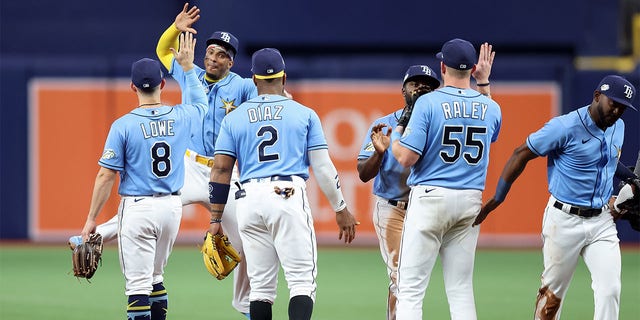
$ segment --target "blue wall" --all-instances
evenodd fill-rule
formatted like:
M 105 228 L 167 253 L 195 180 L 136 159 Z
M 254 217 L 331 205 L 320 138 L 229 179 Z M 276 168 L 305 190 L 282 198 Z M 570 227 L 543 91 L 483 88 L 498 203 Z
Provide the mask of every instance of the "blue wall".
M 564 111 L 590 103 L 595 86 L 603 75 L 614 71 L 577 71 L 572 63 L 576 56 L 608 55 L 616 56 L 626 54 L 622 22 L 629 11 L 628 0 L 549 0 L 527 1 L 496 0 L 489 3 L 478 1 L 400 1 L 378 0 L 269 1 L 243 0 L 239 1 L 194 1 L 202 10 L 202 17 L 195 27 L 199 30 L 197 54 L 204 52 L 204 39 L 215 30 L 231 30 L 240 40 L 240 52 L 233 70 L 248 77 L 250 53 L 265 46 L 281 48 L 287 62 L 289 78 L 295 80 L 314 78 L 395 80 L 400 78 L 407 65 L 425 63 L 436 66 L 434 55 L 445 41 L 454 37 L 466 38 L 476 44 L 489 40 L 498 53 L 491 81 L 555 81 L 561 85 Z M 182 1 L 121 0 L 101 1 L 65 1 L 5 0 L 0 2 L 0 212 L 0 239 L 27 238 L 28 155 L 27 146 L 27 82 L 35 76 L 76 77 L 128 77 L 131 63 L 143 56 L 154 57 L 156 41 L 182 7 Z M 622 161 L 633 164 L 639 148 L 640 114 L 629 111 L 623 116 L 629 129 Z M 622 239 L 640 240 L 625 224 L 620 229 Z M 640 69 L 626 75 L 640 89 Z

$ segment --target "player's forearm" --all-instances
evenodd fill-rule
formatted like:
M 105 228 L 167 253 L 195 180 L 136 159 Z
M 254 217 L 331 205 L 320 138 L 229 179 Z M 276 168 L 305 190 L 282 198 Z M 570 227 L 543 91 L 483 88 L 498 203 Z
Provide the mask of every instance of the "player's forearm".
M 496 192 L 493 198 L 499 203 L 503 202 L 511 186 L 524 170 L 529 161 L 537 157 L 528 147 L 525 143 L 514 150 L 513 154 L 508 160 L 504 167 L 497 185 Z
M 319 186 L 324 195 L 326 196 L 335 212 L 343 210 L 346 206 L 343 195 L 341 191 L 340 184 L 337 171 L 330 158 L 327 149 L 323 149 L 319 150 L 316 150 L 309 152 L 310 163 Z
M 393 155 L 396 159 L 402 166 L 406 168 L 411 166 L 415 164 L 419 158 L 419 155 L 411 150 L 401 145 L 399 141 L 402 134 L 399 131 L 398 126 L 391 135 L 391 143 L 392 147 L 391 150 Z
M 367 182 L 377 176 L 379 172 L 383 157 L 383 156 L 375 152 L 367 159 L 358 160 L 357 170 L 358 170 L 360 180 L 363 182 Z
M 186 98 L 184 103 L 193 104 L 201 108 L 206 112 L 208 109 L 208 99 L 201 81 L 197 78 L 197 74 L 193 68 L 185 73 L 185 88 L 183 88 L 183 94 Z
M 158 42 L 156 50 L 157 55 L 162 64 L 170 71 L 173 58 L 173 55 L 170 49 L 171 48 L 177 49 L 179 45 L 178 38 L 180 34 L 180 30 L 172 23 L 164 32 L 161 36 Z
M 99 171 L 97 176 L 95 180 L 94 187 L 92 195 L 91 203 L 87 220 L 91 220 L 95 221 L 98 215 L 104 206 L 110 195 L 113 185 L 115 181 L 116 171 L 102 167 Z
M 491 93 L 489 81 L 487 79 L 487 82 L 483 83 L 478 83 L 477 86 L 477 91 L 482 94 L 486 96 L 491 97 Z

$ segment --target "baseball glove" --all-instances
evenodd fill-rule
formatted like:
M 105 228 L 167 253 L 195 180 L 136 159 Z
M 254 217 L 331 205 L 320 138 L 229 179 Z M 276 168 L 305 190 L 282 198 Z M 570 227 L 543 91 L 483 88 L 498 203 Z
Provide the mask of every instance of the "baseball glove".
M 101 265 L 101 258 L 103 247 L 103 240 L 101 234 L 95 233 L 90 235 L 88 240 L 76 246 L 72 253 L 72 260 L 74 276 L 88 279 L 92 278 L 96 271 L 100 262 Z
M 402 114 L 398 120 L 398 126 L 402 126 L 406 128 L 412 114 L 412 113 L 415 103 L 420 96 L 426 93 L 426 91 L 417 90 L 412 93 L 411 98 L 408 105 L 404 109 Z
M 237 251 L 231 244 L 226 235 L 217 234 L 213 235 L 208 231 L 203 242 L 201 249 L 205 266 L 211 275 L 215 277 L 219 280 L 223 279 L 233 271 L 241 259 Z
M 620 218 L 624 220 L 628 220 L 632 228 L 637 231 L 640 231 L 640 188 L 638 185 L 640 180 L 636 179 L 631 183 L 627 184 L 620 190 L 619 194 L 614 203 L 615 209 L 622 214 Z

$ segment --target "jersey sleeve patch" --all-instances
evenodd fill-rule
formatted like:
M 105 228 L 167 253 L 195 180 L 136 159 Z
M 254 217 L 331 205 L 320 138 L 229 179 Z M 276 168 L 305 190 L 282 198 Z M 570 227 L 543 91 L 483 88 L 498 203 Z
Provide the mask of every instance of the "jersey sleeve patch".
M 104 150 L 102 157 L 101 155 L 101 160 L 108 160 L 112 159 L 116 157 L 116 154 L 114 150 L 110 149 L 105 149 L 107 150 Z

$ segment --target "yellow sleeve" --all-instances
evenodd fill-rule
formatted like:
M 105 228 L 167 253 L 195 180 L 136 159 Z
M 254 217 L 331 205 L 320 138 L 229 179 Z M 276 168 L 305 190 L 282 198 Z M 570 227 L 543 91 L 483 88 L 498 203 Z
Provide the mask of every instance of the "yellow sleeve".
M 167 70 L 171 71 L 171 67 L 173 55 L 170 48 L 178 49 L 179 43 L 178 38 L 181 32 L 173 23 L 169 27 L 161 36 L 157 44 L 156 53 L 160 61 L 167 69 Z

